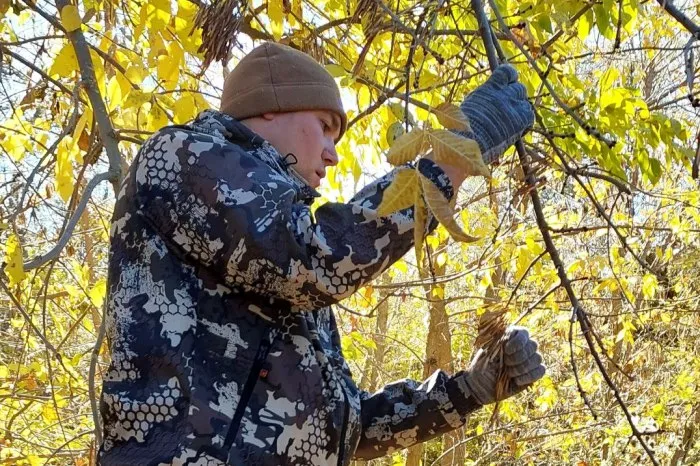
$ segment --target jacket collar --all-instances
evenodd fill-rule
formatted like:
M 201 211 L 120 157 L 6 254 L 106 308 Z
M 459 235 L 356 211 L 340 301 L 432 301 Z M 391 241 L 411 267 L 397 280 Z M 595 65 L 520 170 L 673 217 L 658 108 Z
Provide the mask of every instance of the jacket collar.
M 239 146 L 271 167 L 276 171 L 287 176 L 298 191 L 300 200 L 308 204 L 321 194 L 309 185 L 306 181 L 280 154 L 271 144 L 242 123 L 230 116 L 221 112 L 209 109 L 200 113 L 190 125 L 193 129 L 226 139 L 230 142 Z

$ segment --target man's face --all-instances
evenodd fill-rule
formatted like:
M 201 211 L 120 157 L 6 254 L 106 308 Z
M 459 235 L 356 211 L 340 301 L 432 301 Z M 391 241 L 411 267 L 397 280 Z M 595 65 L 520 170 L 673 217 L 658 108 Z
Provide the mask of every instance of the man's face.
M 326 176 L 326 167 L 338 165 L 338 158 L 335 148 L 335 141 L 340 133 L 340 118 L 335 112 L 321 110 L 281 113 L 271 113 L 263 115 L 268 130 L 266 134 L 261 134 L 284 156 L 292 152 L 296 158 L 297 162 L 293 167 L 314 189 L 319 187 L 321 180 Z M 294 161 L 291 155 L 286 161 Z

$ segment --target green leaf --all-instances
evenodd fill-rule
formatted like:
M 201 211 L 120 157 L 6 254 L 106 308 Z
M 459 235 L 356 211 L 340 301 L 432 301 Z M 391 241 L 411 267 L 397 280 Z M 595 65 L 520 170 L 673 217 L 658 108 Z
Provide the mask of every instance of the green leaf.
M 595 22 L 597 27 L 600 32 L 604 37 L 609 38 L 612 30 L 611 23 L 611 19 L 608 10 L 602 6 L 598 5 L 593 8 L 595 16 L 596 21 Z

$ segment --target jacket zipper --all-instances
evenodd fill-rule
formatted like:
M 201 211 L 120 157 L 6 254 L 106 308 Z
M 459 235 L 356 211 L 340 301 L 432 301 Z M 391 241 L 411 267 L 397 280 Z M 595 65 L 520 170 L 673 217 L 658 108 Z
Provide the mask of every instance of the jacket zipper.
M 238 404 L 230 425 L 227 435 L 224 442 L 224 449 L 227 455 L 233 443 L 240 427 L 245 410 L 252 395 L 254 387 L 258 380 L 260 372 L 265 361 L 272 346 L 270 336 L 269 330 L 263 336 L 257 352 L 256 356 L 245 384 Z
M 340 384 L 343 395 L 344 403 L 344 413 L 340 439 L 339 453 L 338 466 L 344 466 L 345 446 L 345 439 L 347 432 L 347 426 L 349 419 L 349 402 L 347 394 L 345 388 Z

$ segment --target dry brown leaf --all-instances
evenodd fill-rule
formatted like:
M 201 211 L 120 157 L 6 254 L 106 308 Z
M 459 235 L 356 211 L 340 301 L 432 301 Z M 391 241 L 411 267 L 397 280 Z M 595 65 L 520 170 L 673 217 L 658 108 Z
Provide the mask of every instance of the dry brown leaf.
M 443 162 L 460 167 L 464 170 L 467 175 L 490 176 L 489 168 L 484 164 L 478 145 L 475 141 L 455 134 L 447 130 L 432 130 L 429 134 L 430 142 L 436 162 Z
M 485 312 L 479 319 L 478 334 L 474 346 L 482 349 L 486 352 L 486 357 L 480 359 L 480 369 L 484 368 L 491 361 L 498 357 L 500 366 L 495 389 L 495 397 L 497 401 L 494 408 L 490 421 L 492 425 L 498 420 L 498 416 L 500 404 L 500 400 L 505 399 L 509 390 L 510 379 L 505 369 L 503 359 L 504 355 L 505 333 L 507 327 L 506 316 L 507 308 L 497 308 L 494 310 Z
M 435 217 L 448 231 L 454 240 L 467 243 L 477 241 L 481 238 L 474 237 L 463 231 L 454 218 L 455 212 L 453 208 L 437 186 L 430 180 L 421 174 L 419 174 L 423 191 L 429 208 Z
M 397 211 L 405 209 L 413 205 L 418 187 L 417 170 L 410 168 L 406 168 L 398 171 L 396 176 L 389 186 L 384 192 L 382 200 L 377 210 L 380 216 L 385 216 Z
M 414 159 L 420 153 L 426 151 L 426 134 L 424 130 L 417 128 L 396 138 L 387 155 L 388 162 L 393 165 L 402 165 Z
M 423 191 L 421 185 L 417 183 L 418 185 L 414 200 L 414 242 L 417 265 L 420 277 L 422 278 L 426 276 L 423 264 L 423 244 L 427 225 L 428 215 L 427 207 L 423 198 Z
M 478 335 L 475 342 L 475 347 L 484 349 L 488 352 L 493 349 L 493 347 L 504 334 L 506 329 L 505 314 L 505 308 L 493 311 L 487 311 L 479 318 Z
M 469 123 L 467 118 L 461 110 L 460 108 L 448 102 L 446 102 L 432 109 L 432 113 L 436 116 L 441 125 L 447 129 L 462 131 L 469 131 L 470 129 Z

